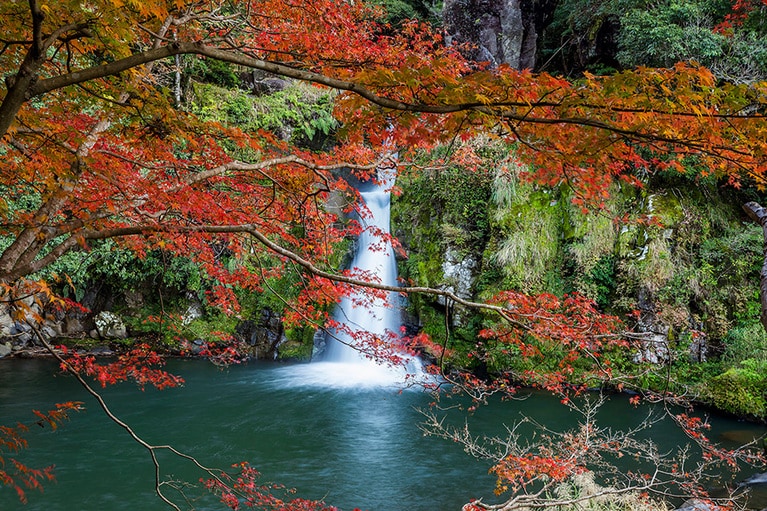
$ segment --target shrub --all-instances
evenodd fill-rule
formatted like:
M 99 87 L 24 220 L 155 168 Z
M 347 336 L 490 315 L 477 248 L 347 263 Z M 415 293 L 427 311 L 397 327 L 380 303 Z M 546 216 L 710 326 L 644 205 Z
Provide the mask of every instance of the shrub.
M 741 362 L 741 367 L 730 368 L 725 372 L 711 379 L 705 386 L 705 394 L 702 399 L 722 411 L 740 416 L 747 416 L 759 418 L 765 418 L 767 414 L 767 402 L 764 395 L 767 391 L 767 362 L 752 360 Z

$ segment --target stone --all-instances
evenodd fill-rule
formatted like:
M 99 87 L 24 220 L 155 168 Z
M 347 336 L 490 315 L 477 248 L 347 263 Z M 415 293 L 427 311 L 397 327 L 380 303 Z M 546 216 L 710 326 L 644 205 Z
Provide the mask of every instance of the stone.
M 16 321 L 12 326 L 10 332 L 10 336 L 13 337 L 14 343 L 18 345 L 24 346 L 33 339 L 33 334 L 31 326 L 24 322 Z
M 127 329 L 122 319 L 115 313 L 108 311 L 103 311 L 95 316 L 94 321 L 96 325 L 96 329 L 99 337 L 105 339 L 123 339 L 127 337 Z
M 443 19 L 445 28 L 448 34 L 448 44 L 470 43 L 471 50 L 467 57 L 478 62 L 489 62 L 491 67 L 497 67 L 503 63 L 517 69 L 534 69 L 539 35 L 551 21 L 557 0 L 445 0 L 443 10 Z
M 58 324 L 52 323 L 54 324 L 47 324 L 43 326 L 40 330 L 42 334 L 47 340 L 59 338 L 61 334 L 61 330 Z
M 674 511 L 712 511 L 715 509 L 719 509 L 719 507 L 712 503 L 702 500 L 693 498 L 686 501 L 678 508 Z
M 445 253 L 442 268 L 445 281 L 449 283 L 447 289 L 453 292 L 459 297 L 467 299 L 471 298 L 471 290 L 474 279 L 474 271 L 477 266 L 476 260 L 470 256 L 462 257 L 455 249 L 449 248 Z
M 256 358 L 274 358 L 277 352 L 277 348 L 286 340 L 282 323 L 282 318 L 271 310 L 266 308 L 261 311 L 261 315 L 258 321 L 248 320 L 241 321 L 235 328 L 234 337 L 241 342 L 246 343 L 252 346 Z
M 82 333 L 87 331 L 87 330 L 78 317 L 74 317 L 69 316 L 65 318 L 63 331 L 70 336 L 78 335 Z
M 137 310 L 141 308 L 144 304 L 144 298 L 141 292 L 134 291 L 125 291 L 123 295 L 124 302 L 127 308 L 131 310 Z
M 633 363 L 640 363 L 647 362 L 653 364 L 666 363 L 669 359 L 669 346 L 667 336 L 660 334 L 650 334 L 640 341 L 640 348 L 633 358 Z
M 7 311 L 8 310 L 3 310 L 0 314 L 0 338 L 9 336 L 14 323 L 13 319 Z
M 327 334 L 324 329 L 319 329 L 314 333 L 313 340 L 313 346 L 311 358 L 313 360 L 321 360 L 324 354 L 327 347 Z
M 12 353 L 12 346 L 10 342 L 7 342 L 3 344 L 0 344 L 0 358 L 6 357 Z
M 204 312 L 203 306 L 197 297 L 190 293 L 188 293 L 186 298 L 190 301 L 185 312 L 182 317 L 182 325 L 187 326 L 195 320 L 203 316 Z

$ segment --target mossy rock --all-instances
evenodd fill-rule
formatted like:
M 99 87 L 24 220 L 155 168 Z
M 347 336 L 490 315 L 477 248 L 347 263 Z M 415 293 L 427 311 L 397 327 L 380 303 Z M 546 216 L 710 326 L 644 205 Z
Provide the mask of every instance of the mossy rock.
M 764 371 L 757 372 L 749 368 L 732 368 L 711 379 L 705 386 L 705 393 L 704 400 L 719 410 L 743 417 L 752 417 L 760 419 L 767 417 L 767 402 L 764 397 L 767 390 L 767 376 Z

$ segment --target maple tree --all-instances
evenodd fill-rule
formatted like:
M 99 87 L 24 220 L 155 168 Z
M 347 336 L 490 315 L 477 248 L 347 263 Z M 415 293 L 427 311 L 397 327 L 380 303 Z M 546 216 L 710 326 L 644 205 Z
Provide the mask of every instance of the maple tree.
M 327 259 L 341 239 L 361 233 L 362 223 L 347 222 L 324 206 L 331 192 L 348 198 L 346 213 L 355 208 L 355 190 L 337 171 L 347 169 L 366 180 L 396 154 L 403 166 L 418 152 L 449 142 L 459 149 L 450 154 L 469 166 L 482 164 L 469 140 L 478 134 L 517 145 L 517 157 L 531 165 L 525 178 L 544 185 L 569 184 L 582 207 L 600 207 L 615 179 L 638 185 L 636 173 L 647 169 L 684 171 L 689 160 L 736 187 L 748 182 L 763 189 L 767 170 L 767 83 L 725 84 L 700 65 L 680 63 L 671 69 L 640 68 L 607 76 L 585 75 L 577 80 L 466 61 L 458 48 L 445 46 L 439 33 L 422 22 L 405 23 L 394 33 L 376 21 L 382 14 L 366 3 L 325 0 L 151 1 L 109 0 L 44 2 L 33 0 L 0 4 L 4 33 L 0 38 L 0 67 L 7 77 L 0 101 L 1 170 L 0 234 L 10 241 L 0 255 L 0 284 L 5 299 L 24 312 L 17 295 L 38 285 L 24 281 L 71 250 L 86 250 L 93 241 L 114 238 L 140 255 L 153 248 L 192 256 L 216 285 L 209 295 L 210 303 L 236 311 L 232 285 L 258 292 L 270 275 L 299 271 L 302 287 L 289 320 L 325 323 L 325 308 L 360 285 L 378 291 L 439 294 L 457 303 L 499 314 L 507 324 L 485 335 L 538 357 L 542 346 L 557 347 L 563 371 L 538 384 L 554 387 L 567 383 L 567 364 L 579 356 L 598 358 L 614 319 L 599 317 L 591 304 L 574 297 L 560 300 L 506 293 L 492 303 L 474 303 L 445 290 L 382 285 L 373 275 L 330 267 Z M 175 56 L 213 59 L 338 91 L 334 113 L 341 125 L 335 146 L 323 152 L 300 149 L 265 132 L 249 132 L 201 119 L 179 107 L 164 83 L 176 71 Z M 69 371 L 95 374 L 103 383 L 129 375 L 158 380 L 124 365 L 98 369 L 92 361 L 76 359 L 66 365 Z M 522 456 L 499 463 L 496 473 L 528 476 L 541 459 Z M 274 265 L 224 264 L 219 247 L 236 256 L 268 251 Z M 459 387 L 481 390 L 483 383 L 467 378 Z M 229 499 L 230 491 L 211 485 Z M 594 367 L 610 376 L 597 359 Z

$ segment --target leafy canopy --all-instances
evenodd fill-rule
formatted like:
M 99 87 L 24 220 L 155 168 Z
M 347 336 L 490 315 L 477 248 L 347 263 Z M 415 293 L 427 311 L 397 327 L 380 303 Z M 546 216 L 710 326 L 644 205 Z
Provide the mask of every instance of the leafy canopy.
M 661 69 L 640 68 L 604 77 L 588 75 L 573 81 L 546 74 L 501 67 L 494 70 L 464 59 L 458 48 L 446 47 L 439 33 L 419 22 L 402 23 L 396 32 L 376 21 L 383 13 L 365 3 L 330 0 L 106 0 L 0 2 L 0 64 L 7 86 L 0 94 L 0 235 L 8 240 L 0 255 L 0 283 L 5 295 L 12 296 L 16 282 L 48 266 L 70 250 L 87 249 L 92 241 L 113 238 L 140 254 L 156 249 L 190 255 L 219 286 L 209 300 L 236 309 L 231 286 L 257 290 L 273 275 L 295 270 L 300 277 L 293 318 L 303 321 L 324 321 L 324 308 L 357 285 L 409 292 L 421 291 L 444 295 L 456 302 L 495 311 L 514 328 L 489 329 L 482 335 L 500 340 L 516 351 L 531 350 L 530 337 L 559 353 L 563 367 L 542 385 L 564 384 L 573 356 L 602 349 L 614 319 L 599 317 L 592 304 L 578 298 L 530 297 L 506 292 L 489 304 L 471 303 L 447 291 L 382 286 L 374 276 L 336 270 L 327 263 L 336 243 L 362 230 L 360 223 L 342 221 L 342 214 L 354 208 L 354 191 L 339 171 L 343 169 L 365 179 L 396 155 L 405 163 L 417 151 L 445 144 L 455 149 L 446 156 L 470 166 L 482 164 L 469 141 L 478 134 L 518 145 L 518 156 L 532 166 L 525 178 L 546 185 L 570 184 L 582 206 L 600 205 L 614 179 L 635 183 L 635 173 L 649 168 L 684 172 L 683 161 L 693 155 L 703 171 L 738 186 L 745 181 L 763 188 L 767 171 L 767 83 L 735 84 L 720 82 L 707 68 L 687 63 Z M 334 114 L 340 126 L 335 147 L 322 151 L 303 150 L 264 131 L 249 131 L 207 120 L 177 108 L 169 86 L 176 71 L 176 55 L 215 60 L 336 90 Z M 539 459 L 521 456 L 498 466 L 498 475 L 526 473 L 525 464 Z M 482 389 L 483 382 L 466 380 L 466 385 Z M 327 208 L 332 193 L 337 208 Z
M 234 254 L 249 252 L 253 242 L 276 243 L 289 252 L 281 255 L 320 269 L 333 245 L 357 225 L 339 229 L 338 217 L 322 208 L 330 192 L 353 193 L 335 170 L 346 167 L 368 176 L 379 160 L 395 150 L 405 159 L 414 151 L 455 139 L 465 140 L 481 132 L 520 145 L 520 157 L 535 165 L 529 178 L 545 184 L 571 183 L 583 204 L 599 204 L 614 177 L 632 181 L 634 171 L 648 166 L 682 170 L 681 159 L 695 154 L 707 171 L 738 185 L 745 179 L 762 185 L 766 168 L 764 107 L 767 85 L 723 85 L 704 67 L 680 64 L 670 69 L 640 69 L 606 77 L 586 76 L 574 82 L 547 75 L 504 68 L 490 70 L 464 60 L 456 49 L 443 46 L 440 36 L 426 25 L 412 22 L 393 34 L 375 21 L 382 14 L 366 4 L 312 0 L 290 3 L 274 0 L 213 2 L 105 1 L 3 4 L 0 11 L 6 31 L 0 65 L 10 72 L 0 106 L 0 132 L 3 136 L 1 234 L 15 240 L 0 256 L 0 278 L 10 282 L 39 270 L 70 250 L 88 245 L 89 240 L 116 237 L 140 252 L 151 247 L 193 254 L 220 283 L 257 287 L 260 275 L 241 267 L 224 269 L 213 250 L 222 243 Z M 224 61 L 339 90 L 334 113 L 342 126 L 336 147 L 324 152 L 302 151 L 264 132 L 248 132 L 207 121 L 174 108 L 163 78 L 174 71 L 172 56 L 183 54 Z M 334 290 L 309 275 L 306 289 L 316 294 Z M 470 150 L 453 153 L 471 162 Z

